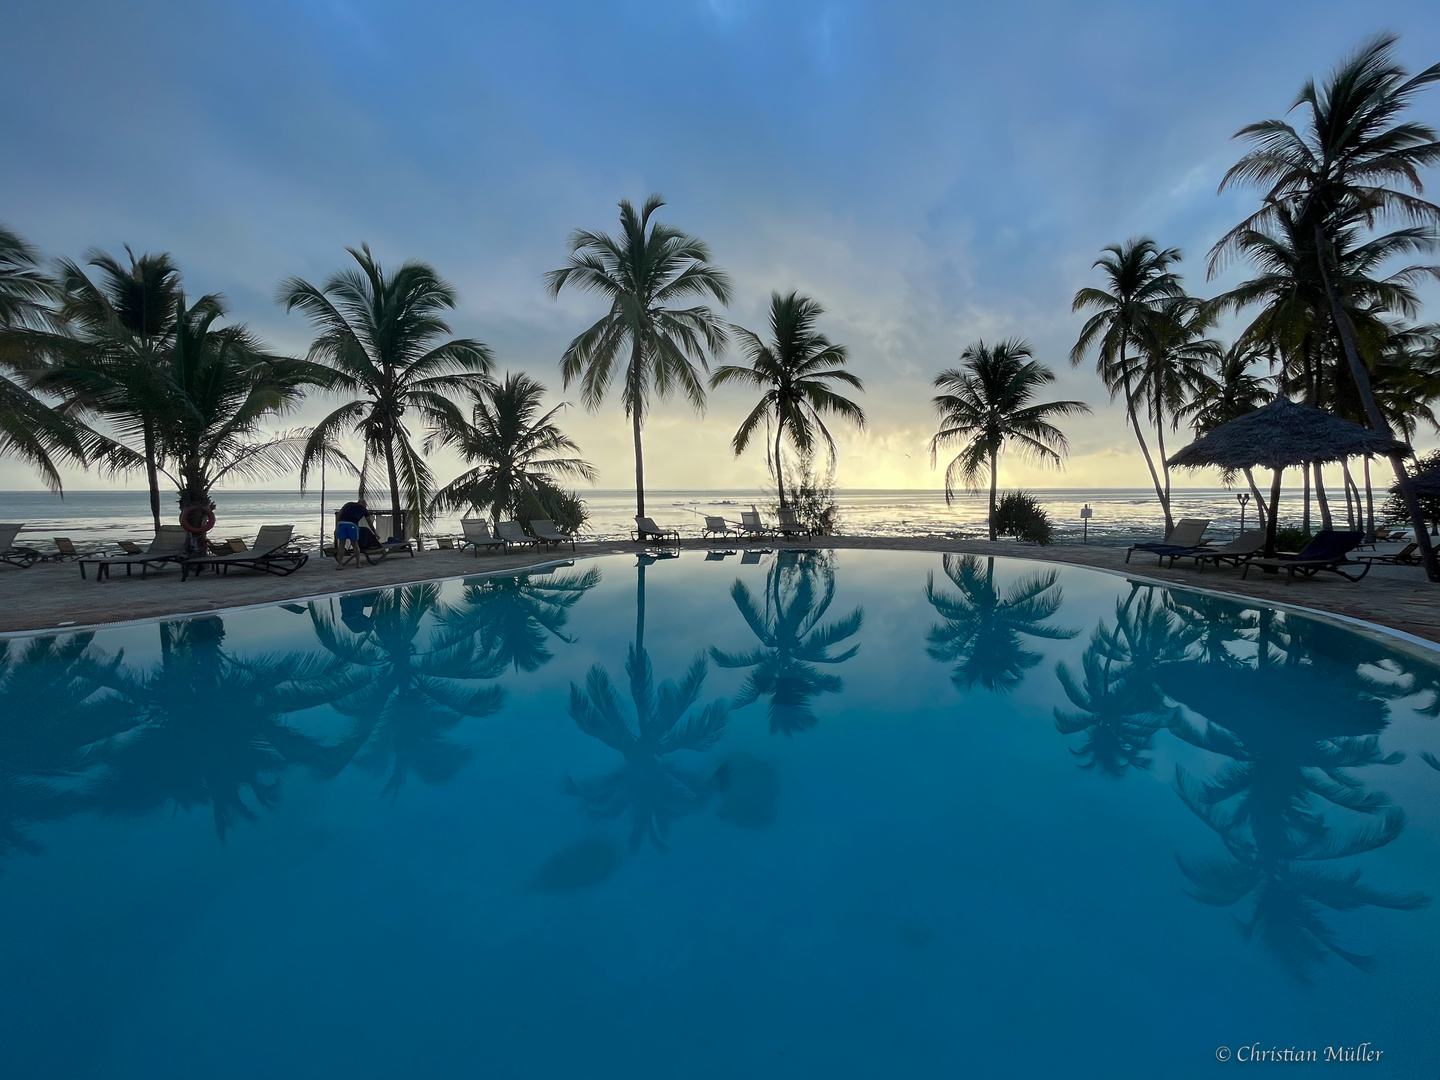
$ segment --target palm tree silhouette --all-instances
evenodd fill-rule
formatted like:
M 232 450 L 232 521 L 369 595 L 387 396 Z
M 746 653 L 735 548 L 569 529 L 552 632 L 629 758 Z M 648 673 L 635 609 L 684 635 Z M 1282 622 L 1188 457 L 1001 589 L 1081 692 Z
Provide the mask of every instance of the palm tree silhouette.
M 534 672 L 553 658 L 546 639 L 551 636 L 568 644 L 573 641 L 563 633 L 572 607 L 602 579 L 599 568 L 575 573 L 526 573 L 511 577 L 488 577 L 466 581 L 461 601 L 442 610 L 438 618 L 443 631 L 440 641 L 452 643 L 462 638 L 477 639 L 481 651 L 495 661 L 519 671 Z
M 1195 899 L 1216 906 L 1247 905 L 1238 922 L 1247 940 L 1256 935 L 1294 976 L 1308 982 L 1311 968 L 1332 953 L 1363 969 L 1370 959 L 1345 947 L 1324 919 L 1324 909 L 1347 911 L 1370 905 L 1408 911 L 1428 902 L 1423 894 L 1382 891 L 1363 883 L 1361 868 L 1330 869 L 1319 864 L 1360 855 L 1390 843 L 1404 830 L 1404 813 L 1382 793 L 1370 791 L 1351 770 L 1399 763 L 1404 754 L 1384 752 L 1379 735 L 1390 722 L 1386 705 L 1356 663 L 1315 662 L 1315 623 L 1287 617 L 1279 627 L 1272 612 L 1261 612 L 1255 661 L 1242 666 L 1191 663 L 1168 666 L 1159 677 L 1167 695 L 1204 719 L 1199 727 L 1180 721 L 1171 726 L 1176 736 L 1230 760 L 1203 781 L 1177 765 L 1176 788 L 1178 796 L 1220 839 L 1226 851 L 1220 859 L 1177 858 Z M 1318 630 L 1322 648 L 1328 628 Z
M 1057 585 L 1058 573 L 1054 570 L 1022 577 L 1001 597 L 994 584 L 994 557 L 987 558 L 983 567 L 978 557 L 945 555 L 942 564 L 945 575 L 961 590 L 958 596 L 936 590 L 933 573 L 927 576 L 926 597 L 944 621 L 933 625 L 927 633 L 927 654 L 938 662 L 956 664 L 951 678 L 958 690 L 967 691 L 978 684 L 993 692 L 1009 692 L 1019 685 L 1025 673 L 1043 658 L 1025 648 L 1021 637 L 1054 640 L 1072 639 L 1080 631 L 1046 625 L 1063 603 L 1063 590 Z
M 728 704 L 720 698 L 694 712 L 707 673 L 704 652 L 695 657 L 679 683 L 666 680 L 655 686 L 652 664 L 644 647 L 644 573 L 646 564 L 643 558 L 637 566 L 637 641 L 629 647 L 625 667 L 634 720 L 630 719 L 604 666 L 596 663 L 588 672 L 584 689 L 571 682 L 569 712 L 581 730 L 622 754 L 623 762 L 608 774 L 583 780 L 569 779 L 567 787 L 595 818 L 614 818 L 630 813 L 630 847 L 633 852 L 648 838 L 657 850 L 667 850 L 666 835 L 673 821 L 699 808 L 710 795 L 710 775 L 668 759 L 680 750 L 706 752 L 720 736 L 728 718 Z
M 451 742 L 446 735 L 463 719 L 490 716 L 502 707 L 505 692 L 502 687 L 466 685 L 476 680 L 495 679 L 508 665 L 475 637 L 434 633 L 424 648 L 415 644 L 426 618 L 437 607 L 439 591 L 435 583 L 397 587 L 370 595 L 368 625 L 353 618 L 354 627 L 315 601 L 309 609 L 319 643 L 342 664 L 330 703 L 337 711 L 352 720 L 352 729 L 342 745 L 348 758 L 377 773 L 389 773 L 381 793 L 395 799 L 411 772 L 430 785 L 451 781 L 469 759 L 470 748 Z
M 833 462 L 836 451 L 834 440 L 822 417 L 826 413 L 845 418 L 862 430 L 867 420 L 861 407 L 826 385 L 835 381 L 863 391 L 861 379 L 843 368 L 849 359 L 845 346 L 833 343 L 814 328 L 823 309 L 815 300 L 792 292 L 787 295 L 772 293 L 770 319 L 772 340 L 768 344 L 750 330 L 732 325 L 750 365 L 724 365 L 711 378 L 712 389 L 734 381 L 763 391 L 761 399 L 742 422 L 731 443 L 737 457 L 743 453 L 761 424 L 774 431 L 773 446 L 767 443 L 767 460 L 776 475 L 779 506 L 787 506 L 781 452 L 786 436 L 807 461 L 813 452 L 818 436 L 827 445 Z
M 818 720 L 809 702 L 819 694 L 840 692 L 844 686 L 839 676 L 816 670 L 816 664 L 837 665 L 850 659 L 860 650 L 857 644 L 836 655 L 830 650 L 857 633 L 863 622 L 863 608 L 857 607 L 845 616 L 824 626 L 820 625 L 835 596 L 834 567 L 821 551 L 780 553 L 767 572 L 763 608 L 743 581 L 736 579 L 730 594 L 750 630 L 760 642 L 759 647 L 744 653 L 726 652 L 711 646 L 710 657 L 720 668 L 752 669 L 731 707 L 740 708 L 767 697 L 770 733 L 793 734 L 813 727 Z
M 1034 359 L 1029 343 L 1013 338 L 988 347 L 980 340 L 967 347 L 961 355 L 962 368 L 942 371 L 933 382 L 943 392 L 931 400 L 940 415 L 940 427 L 930 443 L 932 466 L 942 446 L 961 443 L 960 453 L 948 464 L 945 475 L 946 504 L 950 502 L 958 479 L 970 490 L 976 490 L 981 475 L 989 475 L 989 540 L 997 539 L 996 508 L 999 457 L 1007 444 L 1017 447 L 1021 455 L 1059 467 L 1068 445 L 1065 434 L 1050 422 L 1054 418 L 1090 412 L 1086 403 L 1070 400 L 1035 402 L 1038 388 L 1055 380 L 1054 372 Z
M 113 665 L 100 680 L 133 710 L 139 722 L 134 729 L 97 747 L 103 769 L 87 793 L 88 800 L 104 812 L 147 813 L 169 804 L 177 810 L 209 805 L 222 843 L 236 820 L 257 818 L 243 796 L 246 789 L 259 806 L 272 809 L 278 800 L 281 774 L 297 763 L 328 770 L 333 761 L 333 748 L 281 721 L 282 714 L 323 700 L 331 665 L 327 658 L 310 653 L 235 657 L 223 648 L 224 623 L 217 615 L 160 624 L 161 662 L 146 672 Z
M 707 366 L 706 353 L 719 353 L 728 341 L 725 326 L 708 306 L 676 307 L 678 301 L 707 296 L 727 304 L 732 294 L 728 275 L 712 262 L 709 248 L 702 240 L 650 219 L 665 202 L 658 194 L 650 195 L 638 213 L 628 200 L 619 201 L 622 234 L 618 237 L 586 230 L 574 230 L 569 239 L 570 256 L 565 266 L 546 274 L 546 285 L 553 298 L 568 284 L 610 301 L 610 311 L 569 343 L 560 362 L 564 387 L 579 378 L 582 402 L 588 410 L 598 409 L 616 375 L 617 361 L 624 363 L 621 397 L 626 417 L 631 421 L 635 459 L 637 515 L 645 515 L 642 431 L 652 389 L 663 399 L 679 389 L 697 411 L 703 409 L 706 389 L 694 365 Z
M 17 850 L 36 852 L 37 846 L 28 838 L 27 829 L 34 824 L 67 816 L 84 806 L 76 791 L 98 764 L 92 749 L 105 739 L 134 727 L 140 720 L 128 703 L 103 687 L 122 657 L 102 655 L 92 648 L 93 634 L 83 633 L 64 637 L 45 636 L 24 640 L 0 640 L 0 859 Z

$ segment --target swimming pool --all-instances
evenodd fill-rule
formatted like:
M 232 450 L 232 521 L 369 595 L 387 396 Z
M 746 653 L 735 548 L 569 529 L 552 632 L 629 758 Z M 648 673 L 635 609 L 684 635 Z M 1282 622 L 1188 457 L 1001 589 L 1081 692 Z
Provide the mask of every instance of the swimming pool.
M 0 651 L 0 1041 L 8 1075 L 124 1077 L 458 1076 L 1210 1076 L 1268 1051 L 1381 1050 L 1377 1072 L 1433 1076 L 1440 1056 L 1434 1010 L 1440 931 L 1440 667 L 1421 651 L 1314 618 L 1072 567 L 914 553 L 783 552 L 604 558 L 527 574 L 466 579 L 56 637 L 8 638 Z

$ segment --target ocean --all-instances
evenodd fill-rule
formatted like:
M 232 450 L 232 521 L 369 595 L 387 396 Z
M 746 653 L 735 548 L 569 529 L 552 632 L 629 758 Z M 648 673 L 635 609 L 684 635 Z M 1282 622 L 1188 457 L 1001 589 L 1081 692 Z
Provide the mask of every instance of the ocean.
M 69 490 L 62 497 L 41 491 L 0 492 L 0 522 L 24 522 L 20 540 L 49 551 L 51 536 L 67 536 L 83 547 L 124 539 L 147 540 L 153 534 L 146 491 L 112 490 Z M 982 537 L 985 529 L 986 496 L 959 495 L 948 507 L 940 490 L 839 489 L 836 493 L 840 532 L 848 535 Z M 1081 543 L 1087 538 L 1080 510 L 1091 507 L 1087 542 L 1118 545 L 1163 532 L 1163 517 L 1154 492 L 1148 489 L 1032 489 L 1053 520 L 1057 544 Z M 238 490 L 218 491 L 216 537 L 253 536 L 261 525 L 294 523 L 297 535 L 313 539 L 321 530 L 321 496 L 318 491 Z M 698 535 L 707 513 L 739 522 L 740 512 L 755 503 L 765 513 L 770 497 L 758 490 L 657 489 L 647 492 L 647 511 L 661 526 L 677 528 L 686 536 Z M 1213 536 L 1233 535 L 1240 527 L 1241 513 L 1236 491 L 1214 488 L 1187 488 L 1172 493 L 1173 516 L 1209 517 Z M 589 536 L 592 540 L 628 537 L 635 511 L 634 491 L 621 489 L 581 492 L 590 513 Z M 428 535 L 459 535 L 458 515 L 440 517 L 426 531 Z M 1299 518 L 1302 498 L 1298 486 L 1282 499 L 1282 519 Z M 162 491 L 162 520 L 175 521 L 177 510 L 172 492 Z M 326 494 L 326 509 L 332 513 L 348 496 L 332 491 Z M 1343 521 L 1344 498 L 1331 504 Z M 1247 527 L 1256 523 L 1253 504 L 1246 513 Z

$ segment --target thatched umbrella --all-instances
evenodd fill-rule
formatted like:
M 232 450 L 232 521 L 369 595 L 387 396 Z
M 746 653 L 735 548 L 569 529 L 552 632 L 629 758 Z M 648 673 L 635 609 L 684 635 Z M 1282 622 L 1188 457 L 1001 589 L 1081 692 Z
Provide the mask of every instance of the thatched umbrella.
M 1168 458 L 1171 467 L 1241 469 L 1260 466 L 1272 469 L 1271 503 L 1265 553 L 1273 555 L 1278 519 L 1277 509 L 1283 468 L 1310 462 L 1330 462 L 1365 455 L 1409 454 L 1408 445 L 1327 412 L 1278 396 L 1267 405 L 1220 426 Z

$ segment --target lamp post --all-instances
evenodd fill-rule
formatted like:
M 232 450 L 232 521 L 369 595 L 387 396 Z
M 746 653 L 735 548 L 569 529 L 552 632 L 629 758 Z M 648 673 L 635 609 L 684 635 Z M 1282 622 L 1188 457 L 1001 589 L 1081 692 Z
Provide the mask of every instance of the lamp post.
M 1246 512 L 1251 496 L 1247 493 L 1238 493 L 1236 496 L 1241 508 L 1240 533 L 1245 532 L 1245 524 Z

